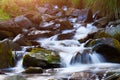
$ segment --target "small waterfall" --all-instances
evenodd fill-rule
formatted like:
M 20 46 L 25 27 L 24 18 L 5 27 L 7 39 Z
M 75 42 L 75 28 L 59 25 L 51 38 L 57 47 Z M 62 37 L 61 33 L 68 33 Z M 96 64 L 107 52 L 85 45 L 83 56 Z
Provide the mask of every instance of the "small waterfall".
M 105 62 L 105 60 L 102 55 L 99 54 L 95 52 L 92 53 L 94 54 L 90 54 L 91 59 L 92 63 L 101 63 Z
M 24 55 L 26 52 L 26 48 L 30 48 L 34 46 L 25 46 L 27 47 L 23 46 L 22 49 L 22 51 L 18 52 L 20 51 L 15 51 L 16 55 L 19 54 L 21 54 L 23 56 L 18 59 L 20 60 L 18 60 L 16 65 L 13 69 L 13 70 L 15 73 L 19 73 L 23 71 L 24 71 L 23 64 L 22 65 L 23 60 L 24 59 L 22 59 Z
M 95 52 L 91 53 L 84 51 L 83 53 L 77 52 L 76 51 L 75 55 L 73 55 L 70 61 L 70 65 L 79 64 L 92 64 L 105 62 L 105 59 L 99 54 Z

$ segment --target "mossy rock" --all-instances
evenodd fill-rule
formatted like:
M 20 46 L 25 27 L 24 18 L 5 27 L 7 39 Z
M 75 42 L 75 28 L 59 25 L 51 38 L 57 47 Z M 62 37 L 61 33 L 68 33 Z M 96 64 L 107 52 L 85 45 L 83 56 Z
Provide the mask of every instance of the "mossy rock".
M 14 55 L 12 53 L 12 49 L 10 48 L 8 43 L 6 42 L 8 41 L 2 40 L 4 41 L 0 41 L 0 68 L 6 68 L 15 66 Z
M 105 58 L 107 62 L 120 63 L 119 59 L 120 57 L 120 45 L 119 41 L 113 38 L 98 38 L 100 39 L 95 39 L 91 40 L 87 43 L 84 45 L 87 47 L 92 47 L 92 50 L 100 54 Z
M 93 38 L 95 39 L 100 38 L 112 38 L 112 36 L 104 31 L 105 30 L 99 30 L 101 31 L 96 32 Z
M 13 37 L 14 36 L 13 33 L 8 31 L 0 30 L 0 40 L 2 40 L 9 37 Z
M 29 66 L 36 67 L 47 68 L 51 68 L 60 67 L 60 57 L 57 53 L 56 55 L 56 52 L 49 50 L 41 48 L 36 48 L 32 49 L 32 51 L 26 55 L 24 56 L 23 61 L 23 66 L 26 67 L 31 67 Z
M 95 46 L 99 44 L 104 44 L 109 45 L 116 48 L 116 49 L 120 50 L 120 42 L 117 40 L 113 38 L 100 38 L 96 39 L 92 39 L 88 41 L 85 45 L 85 47 L 91 47 Z
M 30 52 L 30 56 L 35 57 L 38 59 L 41 59 L 47 61 L 49 63 L 56 63 L 60 61 L 60 57 L 56 52 L 49 50 L 48 50 L 41 48 L 36 48 L 32 49 L 32 51 Z

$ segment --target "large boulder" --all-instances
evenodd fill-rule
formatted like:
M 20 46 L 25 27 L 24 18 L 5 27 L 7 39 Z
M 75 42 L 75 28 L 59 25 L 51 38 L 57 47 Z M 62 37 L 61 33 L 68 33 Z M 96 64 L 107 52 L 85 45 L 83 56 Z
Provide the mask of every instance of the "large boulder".
M 110 18 L 104 17 L 102 18 L 101 18 L 97 20 L 94 21 L 93 24 L 94 25 L 99 28 L 105 28 L 108 23 L 109 19 Z
M 93 17 L 91 16 L 93 16 L 92 12 L 90 8 L 85 8 L 87 9 L 82 9 L 79 14 L 78 18 L 78 22 L 79 21 L 83 22 L 88 23 L 93 21 Z
M 15 23 L 13 19 L 9 20 L 0 22 L 0 30 L 7 31 L 11 33 L 8 35 L 13 34 L 15 36 L 19 33 L 23 32 L 22 31 L 22 28 L 18 25 Z M 5 32 L 4 34 L 6 34 Z
M 13 42 L 19 44 L 21 46 L 32 46 L 32 43 L 25 37 L 26 36 L 22 34 L 18 34 L 13 40 Z
M 33 26 L 33 24 L 28 18 L 23 15 L 22 15 L 20 16 L 19 16 L 15 18 L 14 17 L 14 22 L 20 26 L 20 27 L 25 28 L 29 28 Z
M 33 11 L 31 12 L 29 12 L 24 15 L 26 17 L 33 23 L 39 25 L 42 20 L 41 15 L 40 13 Z
M 40 67 L 45 69 L 46 68 L 51 68 L 60 67 L 60 59 L 59 55 L 55 52 L 41 48 L 34 48 L 30 53 L 24 56 L 23 61 L 23 66 L 26 67 L 31 67 L 29 66 L 36 67 Z
M 13 33 L 5 30 L 0 30 L 0 40 L 2 40 L 9 37 L 13 37 L 15 35 Z
M 120 63 L 119 59 L 120 57 L 120 44 L 118 40 L 111 38 L 98 38 L 100 39 L 96 39 L 88 41 L 85 46 L 88 47 L 92 47 L 93 49 L 92 50 L 102 55 L 106 60 L 108 62 Z
M 73 39 L 73 37 L 75 34 L 74 30 L 73 32 L 65 33 L 59 34 L 57 38 L 59 40 L 64 40 L 69 39 Z
M 68 30 L 73 29 L 73 27 L 71 23 L 67 20 L 63 19 L 56 19 L 55 21 L 57 25 L 60 25 L 56 27 L 59 27 L 57 29 L 61 31 L 62 30 Z
M 28 38 L 26 39 L 33 40 L 34 40 L 42 38 L 46 38 L 51 37 L 54 33 L 51 31 L 47 30 L 43 31 L 45 30 L 39 30 L 35 29 L 33 30 L 32 30 L 28 33 L 26 37 Z
M 1 41 L 0 42 L 0 68 L 7 68 L 15 66 L 14 55 L 12 54 L 12 50 L 9 45 L 9 42 L 5 40 Z

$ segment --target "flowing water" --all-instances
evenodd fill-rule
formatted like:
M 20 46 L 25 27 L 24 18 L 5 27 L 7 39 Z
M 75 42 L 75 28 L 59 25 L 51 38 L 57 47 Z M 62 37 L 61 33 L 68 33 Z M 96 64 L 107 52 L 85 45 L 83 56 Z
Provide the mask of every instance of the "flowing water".
M 52 50 L 57 51 L 61 58 L 61 63 L 64 68 L 57 69 L 51 70 L 53 69 L 46 70 L 46 72 L 42 74 L 38 75 L 32 75 L 27 76 L 26 80 L 40 80 L 57 79 L 68 80 L 73 77 L 73 78 L 76 77 L 75 73 L 80 74 L 77 76 L 81 77 L 81 79 L 82 80 L 88 80 L 90 79 L 83 79 L 86 78 L 90 78 L 92 75 L 91 74 L 94 74 L 95 78 L 90 80 L 99 80 L 99 79 L 96 74 L 98 72 L 104 72 L 104 73 L 108 70 L 116 69 L 119 68 L 120 64 L 106 63 L 104 57 L 98 53 L 94 52 L 92 52 L 92 50 L 93 49 L 84 47 L 84 43 L 82 43 L 78 42 L 78 39 L 86 37 L 89 33 L 92 33 L 97 31 L 97 29 L 96 27 L 89 24 L 88 23 L 87 27 L 77 27 L 81 25 L 77 24 L 79 25 L 74 25 L 74 26 L 77 30 L 76 29 L 76 33 L 73 38 L 74 39 L 68 40 L 57 40 L 58 35 L 55 35 L 49 38 L 39 39 L 36 41 L 40 43 L 42 47 Z M 14 70 L 14 73 L 18 73 L 18 74 L 23 71 L 24 71 L 24 69 L 22 65 L 22 59 L 19 59 L 15 68 L 11 68 Z M 24 56 L 26 49 L 26 47 L 23 47 L 22 54 Z M 63 31 L 63 33 L 68 33 L 71 31 L 69 30 L 65 30 L 67 31 Z M 48 74 L 52 72 L 52 73 L 54 75 Z M 103 74 L 102 77 L 103 78 L 105 74 Z M 76 80 L 80 80 L 80 79 L 76 79 Z M 103 80 L 105 79 L 100 79 Z M 89 72 L 90 74 L 88 74 Z M 89 76 L 86 76 L 87 75 Z

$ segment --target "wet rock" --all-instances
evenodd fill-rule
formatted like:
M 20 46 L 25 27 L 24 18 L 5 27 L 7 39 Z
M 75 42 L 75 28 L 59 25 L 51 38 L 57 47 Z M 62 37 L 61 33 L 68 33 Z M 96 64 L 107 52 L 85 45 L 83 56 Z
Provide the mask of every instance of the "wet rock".
M 61 10 L 54 15 L 57 17 L 64 17 L 65 16 L 65 12 Z
M 110 20 L 106 17 L 102 17 L 104 18 L 101 18 L 97 20 L 94 22 L 93 21 L 93 25 L 94 25 L 99 28 L 105 28 L 109 21 Z
M 8 31 L 0 30 L 0 40 L 2 40 L 9 37 L 13 37 L 15 35 L 13 33 Z
M 120 41 L 120 24 L 117 24 L 119 25 L 108 27 L 106 27 L 105 32 L 114 38 Z
M 59 8 L 51 8 L 53 9 L 48 9 L 46 13 L 51 15 L 55 15 L 54 16 L 61 11 L 60 10 Z
M 13 42 L 17 43 L 21 46 L 32 46 L 32 43 L 25 37 L 26 36 L 22 34 L 18 34 L 13 40 Z
M 57 29 L 61 31 L 62 30 L 68 30 L 73 29 L 73 27 L 71 23 L 67 20 L 63 20 L 65 19 L 61 20 L 63 19 L 57 19 L 55 20 L 56 24 L 60 24 L 59 25 Z
M 59 34 L 57 38 L 59 40 L 72 39 L 73 39 L 73 37 L 75 33 L 76 32 L 70 32 L 72 33 L 67 33 Z
M 56 17 L 48 14 L 44 14 L 40 17 L 42 17 L 42 21 L 46 21 L 44 22 L 50 21 L 56 19 Z
M 114 25 L 115 26 L 120 24 L 120 19 L 117 20 L 113 21 L 110 21 L 108 24 L 108 26 Z
M 120 57 L 119 58 L 120 54 L 120 44 L 118 40 L 111 38 L 101 38 L 93 40 L 92 40 L 87 43 L 88 44 L 84 46 L 89 46 L 93 47 L 93 51 L 95 51 L 103 56 L 106 60 L 108 62 L 120 63 L 119 59 Z
M 54 30 L 58 28 L 55 26 L 55 22 L 53 21 L 49 21 L 51 22 L 41 22 L 41 24 L 40 24 L 38 29 L 41 30 Z
M 13 19 L 9 20 L 0 22 L 0 30 L 7 31 L 14 35 L 15 36 L 20 33 L 22 32 L 22 28 L 18 25 L 15 23 Z
M 93 36 L 94 39 L 101 38 L 112 38 L 112 36 L 106 32 L 104 31 L 106 30 L 100 30 L 96 32 Z
M 0 68 L 7 68 L 15 66 L 14 59 L 14 57 L 12 53 L 12 50 L 9 45 L 8 41 L 4 40 L 2 41 L 0 41 L 0 60 L 1 58 L 0 63 Z
M 76 64 L 82 63 L 81 62 L 81 58 L 80 60 L 81 56 L 81 53 L 77 52 L 72 58 L 70 62 L 71 65 Z
M 93 39 L 95 34 L 97 33 L 90 33 L 92 34 L 88 34 L 85 38 L 79 39 L 79 42 L 82 43 L 83 43 L 90 39 Z
M 60 59 L 59 55 L 52 51 L 40 48 L 36 48 L 34 49 L 28 54 L 24 56 L 23 61 L 23 66 L 26 67 L 31 67 L 29 66 L 36 67 L 40 67 L 44 69 L 47 68 L 53 68 L 60 67 Z
M 49 8 L 41 7 L 36 6 L 36 8 L 40 14 L 42 14 L 46 13 L 46 12 L 48 9 Z
M 105 79 L 108 80 L 119 80 L 120 78 L 120 69 L 116 69 L 116 70 L 107 71 L 106 74 Z
M 78 9 L 73 8 L 69 8 L 67 9 L 65 14 L 68 16 L 78 16 L 80 12 L 80 10 Z
M 27 17 L 32 23 L 39 25 L 42 20 L 41 15 L 40 13 L 36 12 L 29 12 L 23 16 Z
M 32 45 L 37 46 L 41 45 L 40 44 L 39 42 L 33 40 L 33 42 L 31 39 L 30 43 L 31 41 Z
M 20 16 L 19 16 L 15 18 L 14 17 L 14 22 L 20 26 L 20 27 L 25 28 L 29 28 L 33 26 L 32 22 L 26 17 L 22 15 Z
M 21 50 L 21 49 L 20 45 L 16 43 L 11 40 L 7 39 L 2 40 L 8 44 L 7 46 L 9 46 L 12 50 L 13 51 L 17 51 Z
M 92 72 L 86 72 L 88 71 L 84 72 L 75 72 L 71 74 L 71 76 L 70 80 L 79 80 L 80 79 L 85 80 L 90 79 L 94 80 L 93 77 L 93 76 Z
M 85 23 L 89 23 L 93 21 L 92 15 L 93 16 L 92 12 L 90 8 L 85 8 L 87 9 L 82 9 L 79 14 L 78 19 L 78 21 L 85 22 Z
M 20 75 L 10 75 L 12 76 L 8 76 L 3 79 L 4 80 L 26 80 L 26 78 L 24 76 Z
M 5 73 L 0 70 L 0 74 L 5 74 Z
M 87 64 L 92 63 L 91 58 L 89 54 L 91 54 L 89 49 L 85 49 L 82 53 L 79 52 L 75 53 L 75 54 L 72 58 L 70 62 L 71 65 L 78 64 Z
M 44 30 L 46 31 L 40 30 L 33 30 L 29 32 L 26 37 L 28 38 L 26 39 L 33 40 L 34 40 L 42 38 L 46 38 L 51 37 L 54 33 L 52 31 Z
M 39 67 L 29 67 L 24 71 L 23 72 L 23 73 L 32 74 L 34 74 L 43 73 L 43 69 Z

